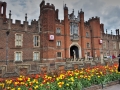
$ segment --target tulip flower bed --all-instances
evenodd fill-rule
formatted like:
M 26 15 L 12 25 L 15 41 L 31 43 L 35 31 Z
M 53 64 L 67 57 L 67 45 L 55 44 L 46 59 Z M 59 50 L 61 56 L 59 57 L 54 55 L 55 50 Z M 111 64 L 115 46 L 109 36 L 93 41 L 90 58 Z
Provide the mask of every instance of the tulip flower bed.
M 82 90 L 82 88 L 86 88 L 91 86 L 94 85 L 98 85 L 107 83 L 111 81 L 119 80 L 120 78 L 120 74 L 117 70 L 118 65 L 116 64 L 115 64 L 111 66 L 96 66 L 92 68 L 82 68 L 79 70 L 75 69 L 77 70 L 71 71 L 61 72 L 61 74 L 57 75 L 52 75 L 40 74 L 29 76 L 21 76 L 17 78 L 8 79 L 6 80 L 2 80 L 0 83 L 0 90 Z

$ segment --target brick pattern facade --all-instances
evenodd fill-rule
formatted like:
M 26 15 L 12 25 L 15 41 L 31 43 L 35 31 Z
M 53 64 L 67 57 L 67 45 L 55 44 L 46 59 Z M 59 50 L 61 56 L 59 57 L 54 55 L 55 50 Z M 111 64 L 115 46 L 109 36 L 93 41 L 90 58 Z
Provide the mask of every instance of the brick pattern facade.
M 71 19 L 72 16 L 74 16 L 74 11 L 70 14 L 68 14 L 68 8 L 65 4 L 64 9 L 64 20 L 59 21 L 58 14 L 59 10 L 57 8 L 55 11 L 55 7 L 52 3 L 51 6 L 48 2 L 46 5 L 44 0 L 43 0 L 40 5 L 40 13 L 39 20 L 32 20 L 31 25 L 28 25 L 27 19 L 27 15 L 26 13 L 25 20 L 22 25 L 20 20 L 16 20 L 14 25 L 12 22 L 11 16 L 11 12 L 10 10 L 9 17 L 10 18 L 6 18 L 6 5 L 8 5 L 4 2 L 0 2 L 0 9 L 3 7 L 3 14 L 1 14 L 1 10 L 0 13 L 0 64 L 3 65 L 7 62 L 10 64 L 16 64 L 15 59 L 15 52 L 17 51 L 21 51 L 22 53 L 22 59 L 23 59 L 21 63 L 28 63 L 35 64 L 36 62 L 33 62 L 33 52 L 37 51 L 40 52 L 40 61 L 37 62 L 47 62 L 53 63 L 56 62 L 60 62 L 64 61 L 65 58 L 69 58 L 74 57 L 72 53 L 75 48 L 75 53 L 78 54 L 78 58 L 84 58 L 86 53 L 90 55 L 88 56 L 95 57 L 96 54 L 98 58 L 99 56 L 100 58 L 100 52 L 103 52 L 106 56 L 106 53 L 110 55 L 115 54 L 116 57 L 120 52 L 119 49 L 119 42 L 120 44 L 119 37 L 119 29 L 116 30 L 116 35 L 115 35 L 104 33 L 104 25 L 100 23 L 100 18 L 98 17 L 94 17 L 90 18 L 86 23 L 84 20 L 84 12 L 81 10 L 78 14 L 78 20 L 77 22 L 76 18 Z M 77 23 L 78 27 L 78 34 L 77 39 L 74 39 L 74 35 L 70 35 L 71 31 L 70 25 L 71 21 L 73 23 Z M 23 39 L 22 46 L 19 47 L 15 46 L 15 34 L 21 34 L 23 35 Z M 38 47 L 34 47 L 34 38 L 32 38 L 36 35 L 40 35 L 40 46 Z M 106 43 L 106 47 L 107 48 L 103 49 L 103 44 L 98 42 L 101 40 Z M 49 35 L 54 35 L 54 40 L 49 40 Z M 61 58 L 57 58 L 57 52 L 61 52 Z M 57 41 L 61 41 L 61 45 L 59 46 L 56 45 Z M 57 33 L 55 29 L 60 28 L 60 34 Z M 116 43 L 116 48 L 113 49 L 113 42 Z M 6 32 L 9 31 L 9 35 L 7 37 Z M 88 48 L 87 44 L 88 42 L 89 46 Z M 7 39 L 8 37 L 8 41 L 7 43 Z

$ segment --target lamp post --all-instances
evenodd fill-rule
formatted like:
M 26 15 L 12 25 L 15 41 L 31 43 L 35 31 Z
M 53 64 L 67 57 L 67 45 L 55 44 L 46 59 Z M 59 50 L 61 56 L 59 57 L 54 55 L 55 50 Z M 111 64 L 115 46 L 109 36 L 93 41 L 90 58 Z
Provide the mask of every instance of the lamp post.
M 10 32 L 11 31 L 7 31 L 6 34 L 6 64 L 7 66 L 8 56 L 8 36 Z

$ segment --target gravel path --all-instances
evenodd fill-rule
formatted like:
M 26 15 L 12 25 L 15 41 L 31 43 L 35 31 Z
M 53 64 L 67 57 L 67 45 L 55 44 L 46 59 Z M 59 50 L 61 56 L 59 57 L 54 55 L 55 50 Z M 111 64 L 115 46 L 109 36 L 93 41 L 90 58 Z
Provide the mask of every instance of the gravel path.
M 118 85 L 115 85 L 108 87 L 101 89 L 98 90 L 120 90 L 120 84 L 116 84 Z

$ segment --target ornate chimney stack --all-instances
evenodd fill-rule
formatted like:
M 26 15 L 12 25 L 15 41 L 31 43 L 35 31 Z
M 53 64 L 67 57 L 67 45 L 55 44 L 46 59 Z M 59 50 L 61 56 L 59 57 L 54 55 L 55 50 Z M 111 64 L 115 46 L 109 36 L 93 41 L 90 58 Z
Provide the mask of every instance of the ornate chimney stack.
M 119 31 L 118 30 L 120 29 L 116 29 L 116 35 L 118 40 L 119 35 Z
M 27 12 L 25 15 L 25 20 L 27 23 Z
M 27 31 L 27 25 L 28 27 L 27 20 L 27 12 L 25 15 L 25 31 Z
M 113 40 L 112 29 L 111 31 L 111 37 Z
M 9 12 L 9 19 L 11 19 L 11 9 Z
M 108 40 L 108 38 L 107 29 L 106 30 L 106 34 Z
M 12 29 L 11 28 L 11 10 L 9 11 L 9 15 L 8 26 L 8 30 Z

